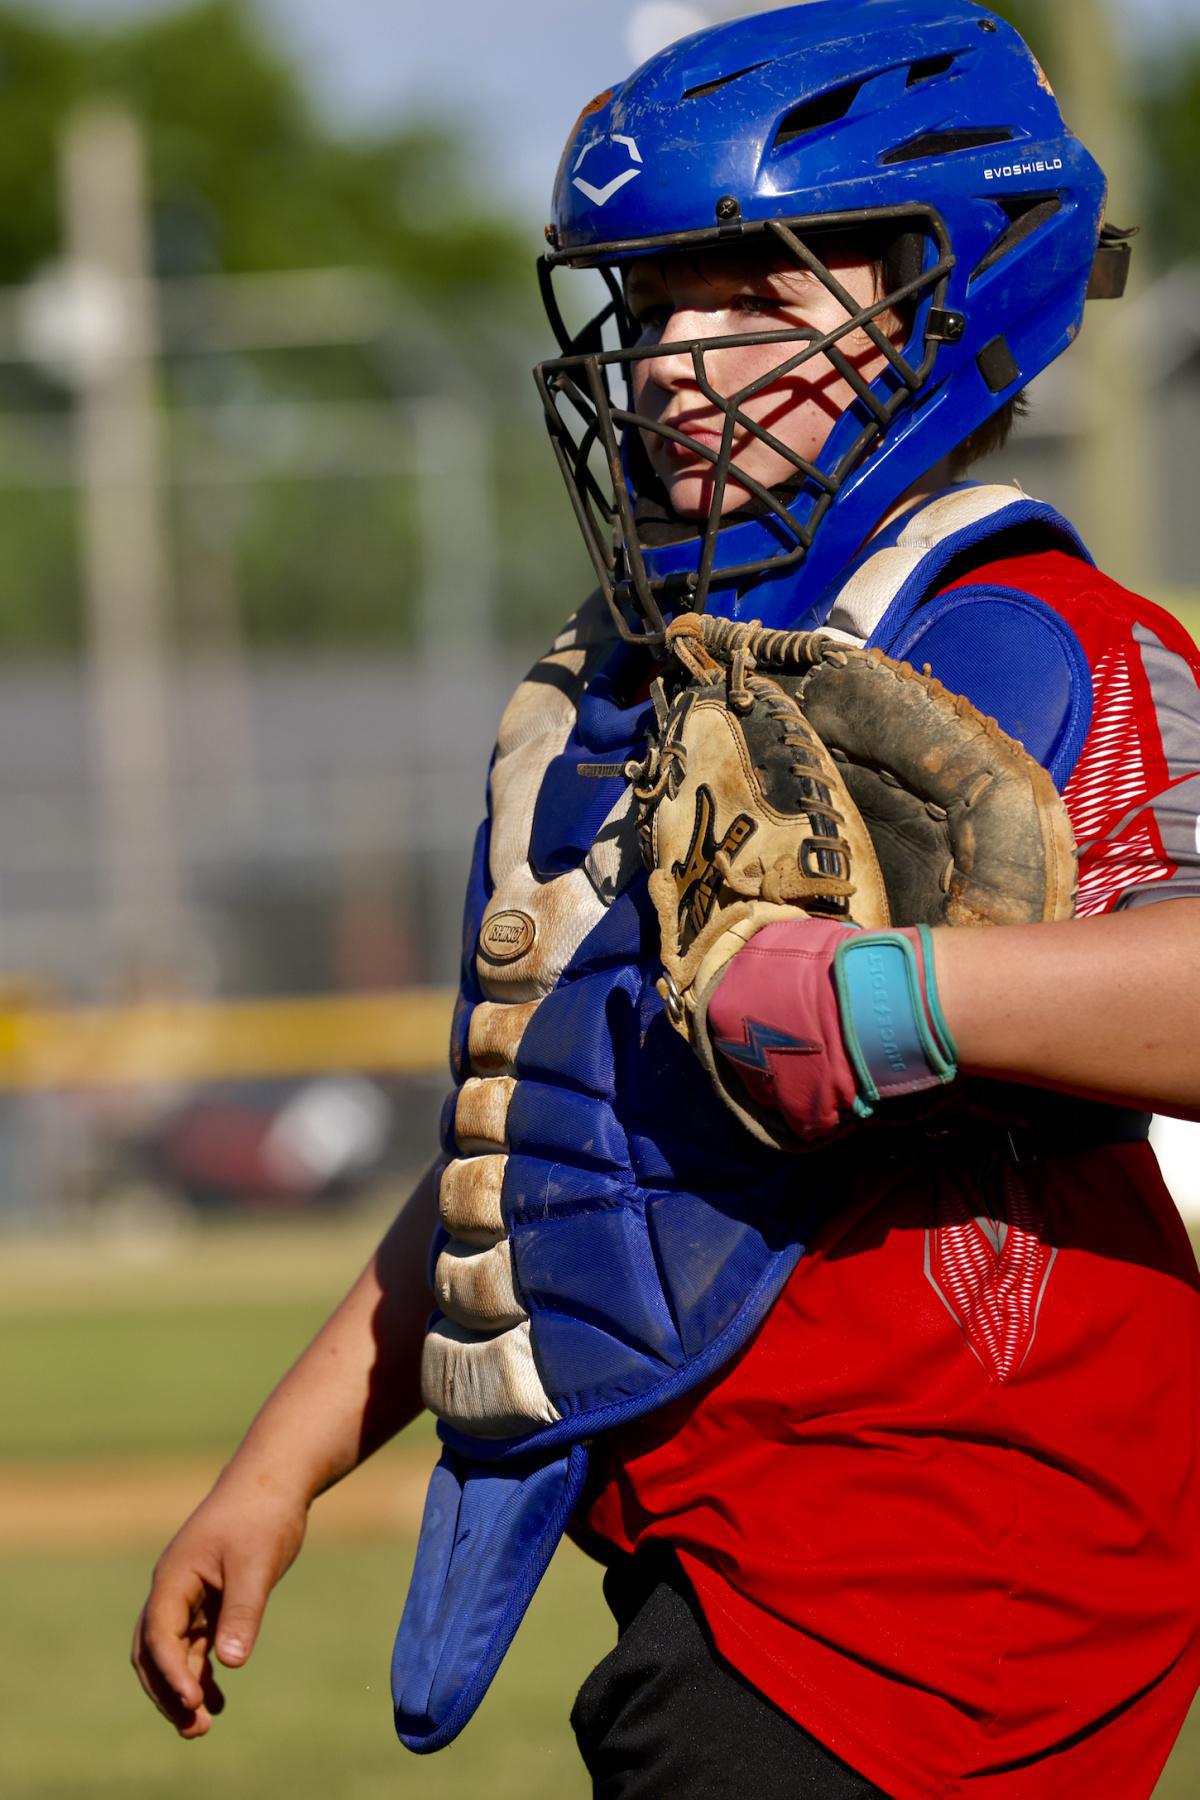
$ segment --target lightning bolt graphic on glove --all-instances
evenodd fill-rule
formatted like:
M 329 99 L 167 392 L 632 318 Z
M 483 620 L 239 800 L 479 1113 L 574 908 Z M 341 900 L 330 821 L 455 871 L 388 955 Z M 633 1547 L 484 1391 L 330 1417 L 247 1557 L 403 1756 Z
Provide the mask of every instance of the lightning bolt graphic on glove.
M 748 1018 L 745 1022 L 746 1043 L 723 1039 L 716 1040 L 716 1046 L 725 1057 L 742 1066 L 757 1071 L 769 1078 L 771 1073 L 767 1058 L 773 1052 L 796 1054 L 818 1054 L 823 1046 L 817 1042 L 797 1038 Z

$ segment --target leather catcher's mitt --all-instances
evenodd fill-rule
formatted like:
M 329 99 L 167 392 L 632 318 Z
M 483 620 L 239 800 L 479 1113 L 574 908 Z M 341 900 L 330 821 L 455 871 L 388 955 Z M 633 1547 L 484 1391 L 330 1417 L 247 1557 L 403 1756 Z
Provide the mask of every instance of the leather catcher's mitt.
M 865 927 L 1009 924 L 1067 918 L 1073 911 L 1076 870 L 1073 837 L 1065 807 L 1045 769 L 970 702 L 876 649 L 860 649 L 819 633 L 767 631 L 761 626 L 685 613 L 667 629 L 671 663 L 654 689 L 656 721 L 645 763 L 631 765 L 641 846 L 661 927 L 664 980 L 659 984 L 671 1021 L 697 1048 L 708 996 L 735 951 L 766 924 L 805 912 Z

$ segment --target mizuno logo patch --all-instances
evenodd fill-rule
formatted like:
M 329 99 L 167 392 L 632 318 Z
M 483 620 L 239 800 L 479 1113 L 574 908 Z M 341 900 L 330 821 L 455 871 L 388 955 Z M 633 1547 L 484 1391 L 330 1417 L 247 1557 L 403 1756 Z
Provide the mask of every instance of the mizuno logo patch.
M 722 854 L 732 861 L 757 829 L 754 821 L 746 814 L 738 815 L 718 843 L 715 833 L 716 804 L 711 789 L 702 785 L 697 792 L 695 820 L 691 842 L 685 858 L 672 867 L 678 890 L 680 948 L 684 950 L 694 941 L 710 918 L 716 901 L 719 878 L 714 866 L 717 855 Z

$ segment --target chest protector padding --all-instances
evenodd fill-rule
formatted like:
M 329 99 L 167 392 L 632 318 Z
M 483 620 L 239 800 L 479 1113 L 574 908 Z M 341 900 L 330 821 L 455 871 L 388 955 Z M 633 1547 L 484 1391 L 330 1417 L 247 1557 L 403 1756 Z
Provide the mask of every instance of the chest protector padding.
M 682 1395 L 740 1352 L 780 1292 L 829 1202 L 846 1194 L 858 1145 L 797 1156 L 759 1145 L 713 1096 L 705 1072 L 666 1020 L 656 991 L 659 945 L 624 776 L 596 772 L 642 755 L 650 702 L 639 699 L 630 651 L 613 639 L 602 603 L 589 601 L 518 690 L 502 721 L 466 907 L 461 991 L 453 1032 L 454 1089 L 445 1108 L 433 1285 L 439 1309 L 426 1340 L 421 1381 L 446 1449 L 433 1480 L 392 1668 L 397 1730 L 410 1749 L 435 1750 L 462 1730 L 486 1689 L 575 1506 L 585 1476 L 587 1440 Z M 934 502 L 932 525 L 919 513 L 855 573 L 829 625 L 861 640 L 898 642 L 954 557 L 985 562 L 998 539 L 1022 530 L 1035 548 L 1076 542 L 1058 516 L 1008 489 L 965 488 Z

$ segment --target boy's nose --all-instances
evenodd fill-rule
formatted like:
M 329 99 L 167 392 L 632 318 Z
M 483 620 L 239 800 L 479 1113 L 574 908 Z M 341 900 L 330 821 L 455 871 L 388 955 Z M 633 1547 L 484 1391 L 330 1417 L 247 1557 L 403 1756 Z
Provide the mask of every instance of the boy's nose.
M 695 340 L 714 336 L 712 318 L 696 310 L 681 310 L 672 314 L 665 324 L 658 354 L 648 360 L 650 376 L 661 388 L 674 388 L 687 382 L 695 386 L 696 374 L 692 353 L 687 346 Z

